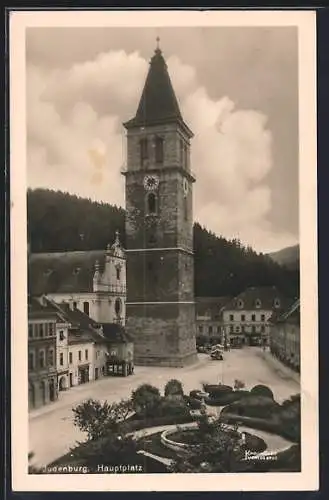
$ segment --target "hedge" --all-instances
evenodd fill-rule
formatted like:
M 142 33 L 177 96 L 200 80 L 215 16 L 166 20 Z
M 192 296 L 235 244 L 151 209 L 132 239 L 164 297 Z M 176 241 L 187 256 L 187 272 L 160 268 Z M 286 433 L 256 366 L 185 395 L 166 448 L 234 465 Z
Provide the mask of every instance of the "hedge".
M 249 396 L 251 394 L 247 391 L 243 391 L 238 390 L 240 391 L 234 391 L 225 393 L 218 395 L 214 396 L 216 397 L 210 395 L 208 398 L 205 398 L 205 403 L 210 406 L 221 406 L 228 405 L 237 401 L 241 399 Z
M 249 396 L 234 402 L 230 404 L 224 409 L 224 412 L 230 413 L 238 415 L 259 418 L 272 418 L 274 414 L 279 414 L 281 408 L 280 405 L 273 400 L 272 399 L 258 396 L 254 396 L 250 394 Z
M 196 418 L 189 414 L 184 416 L 180 416 L 170 415 L 158 417 L 143 419 L 131 419 L 127 420 L 120 425 L 120 432 L 124 433 L 128 433 L 132 432 L 146 428 L 155 427 L 163 425 L 171 425 L 188 423 L 192 422 L 196 420 Z
M 217 385 L 205 385 L 204 388 L 207 393 L 216 395 L 219 394 L 228 393 L 233 392 L 233 387 L 227 385 L 221 384 Z
M 221 417 L 223 421 L 229 424 L 233 424 L 237 423 L 246 425 L 248 427 L 256 429 L 261 430 L 274 434 L 279 435 L 286 439 L 291 441 L 297 443 L 299 442 L 299 438 L 298 433 L 293 429 L 282 422 L 273 419 L 267 419 L 252 417 L 237 415 L 239 414 L 228 413 L 225 407 L 221 412 Z

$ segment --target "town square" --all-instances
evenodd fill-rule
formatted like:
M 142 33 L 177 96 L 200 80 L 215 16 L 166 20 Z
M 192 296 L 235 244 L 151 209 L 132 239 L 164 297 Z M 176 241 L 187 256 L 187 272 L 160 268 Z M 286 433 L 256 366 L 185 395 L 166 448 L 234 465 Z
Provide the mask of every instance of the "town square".
M 65 63 L 48 70 L 41 58 L 43 33 L 31 30 L 28 41 L 28 155 L 29 183 L 27 193 L 27 299 L 28 457 L 29 474 L 88 473 L 301 472 L 301 384 L 300 272 L 298 226 L 298 139 L 294 92 L 297 51 L 293 28 L 282 31 L 255 29 L 240 37 L 227 30 L 223 35 L 214 29 L 206 35 L 196 27 L 186 37 L 199 37 L 209 58 L 205 67 L 191 51 L 178 53 L 190 63 L 180 64 L 166 30 L 152 30 L 145 40 L 143 56 L 130 50 L 124 31 L 113 34 L 112 44 L 127 43 L 128 57 L 122 48 L 103 52 L 96 46 L 90 61 L 78 62 L 86 56 L 69 44 L 66 56 L 73 58 L 70 70 Z M 291 91 L 285 93 L 283 84 L 267 91 L 258 75 L 238 59 L 240 49 L 252 56 L 255 39 L 271 48 L 273 63 Z M 217 42 L 223 36 L 231 41 L 226 65 L 249 81 L 249 92 L 226 81 L 225 93 L 236 92 L 237 110 L 221 92 L 215 97 L 213 73 Z M 285 102 L 291 138 L 281 133 L 282 123 L 268 97 L 274 95 L 278 103 Z M 250 99 L 252 82 L 258 82 L 261 97 L 257 105 Z M 256 108 L 245 111 L 243 101 Z M 89 40 L 88 29 L 79 41 Z M 289 49 L 279 44 L 282 35 Z M 196 83 L 204 72 L 203 86 Z M 292 169 L 288 176 L 287 155 Z M 56 30 L 50 33 L 60 43 Z M 139 34 L 130 34 L 137 44 Z

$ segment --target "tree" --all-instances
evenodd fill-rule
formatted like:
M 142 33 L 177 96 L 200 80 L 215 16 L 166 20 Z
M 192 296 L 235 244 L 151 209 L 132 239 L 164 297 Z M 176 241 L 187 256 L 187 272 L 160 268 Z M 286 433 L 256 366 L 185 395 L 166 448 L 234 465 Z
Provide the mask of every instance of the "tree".
M 88 400 L 80 404 L 72 410 L 74 415 L 74 424 L 83 432 L 87 433 L 88 440 L 93 440 L 97 439 L 110 431 L 118 431 L 119 423 L 127 419 L 132 410 L 132 404 L 130 400 L 122 400 L 118 403 L 114 403 L 110 404 L 106 401 L 103 403 L 97 400 L 89 399 Z
M 149 384 L 143 384 L 133 391 L 131 399 L 133 407 L 136 413 L 144 417 L 148 417 L 156 415 L 161 401 L 161 397 L 159 389 Z
M 184 394 L 182 383 L 178 380 L 174 379 L 170 379 L 166 384 L 164 391 L 165 396 L 183 396 Z
M 41 474 L 44 472 L 42 468 L 38 467 L 35 465 L 33 465 L 30 463 L 33 458 L 34 458 L 34 454 L 33 452 L 29 452 L 28 457 L 28 464 L 29 462 L 28 469 L 28 474 Z

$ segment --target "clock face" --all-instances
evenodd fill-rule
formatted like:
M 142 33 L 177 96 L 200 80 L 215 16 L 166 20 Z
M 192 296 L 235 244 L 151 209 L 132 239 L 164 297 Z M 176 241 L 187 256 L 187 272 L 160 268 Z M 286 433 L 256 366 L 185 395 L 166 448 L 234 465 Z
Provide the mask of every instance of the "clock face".
M 144 188 L 147 190 L 156 190 L 159 184 L 159 179 L 157 176 L 153 175 L 146 175 L 144 179 Z

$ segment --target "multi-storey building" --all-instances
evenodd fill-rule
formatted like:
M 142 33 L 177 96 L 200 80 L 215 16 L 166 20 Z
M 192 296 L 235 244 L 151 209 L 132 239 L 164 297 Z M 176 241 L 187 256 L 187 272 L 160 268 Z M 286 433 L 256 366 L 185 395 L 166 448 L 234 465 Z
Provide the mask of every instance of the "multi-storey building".
M 29 297 L 28 306 L 28 383 L 29 409 L 35 409 L 56 400 L 58 396 L 57 385 L 56 352 L 56 323 L 59 319 L 56 313 L 50 308 L 41 305 L 37 300 Z
M 270 326 L 269 321 L 274 311 L 281 312 L 287 305 L 287 298 L 282 295 L 275 287 L 251 287 L 228 302 L 223 309 L 223 318 L 225 337 L 230 342 L 232 346 L 245 344 L 252 345 L 268 344 L 269 340 Z
M 300 301 L 298 298 L 290 307 L 280 314 L 273 314 L 270 323 L 271 332 L 270 337 L 270 350 L 273 355 L 278 358 L 281 362 L 297 371 L 300 371 Z
M 197 337 L 197 343 L 222 343 L 224 340 L 224 333 L 223 310 L 224 306 L 230 299 L 230 297 L 196 297 L 195 301 L 196 303 L 196 315 Z
M 122 172 L 125 177 L 127 276 L 128 283 L 127 310 L 127 331 L 134 338 L 135 360 L 140 364 L 182 366 L 196 361 L 193 234 L 192 187 L 195 180 L 190 164 L 190 142 L 193 134 L 184 121 L 169 76 L 167 66 L 159 46 L 151 59 L 148 74 L 136 114 L 132 119 L 124 123 L 127 134 L 127 163 Z

